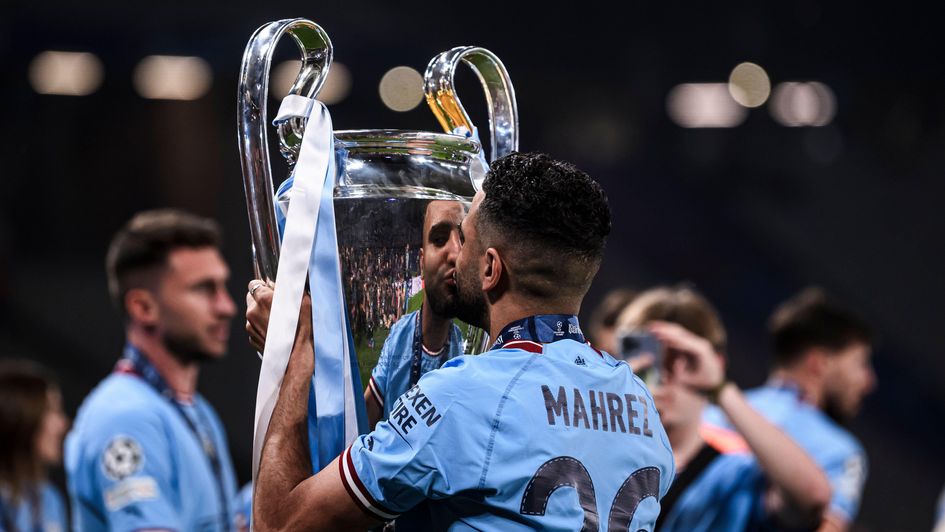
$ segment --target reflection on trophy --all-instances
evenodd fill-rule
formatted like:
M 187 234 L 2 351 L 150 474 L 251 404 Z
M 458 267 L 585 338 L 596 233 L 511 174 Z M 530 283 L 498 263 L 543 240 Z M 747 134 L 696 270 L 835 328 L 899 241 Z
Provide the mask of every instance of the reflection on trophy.
M 486 171 L 483 150 L 471 121 L 453 87 L 453 77 L 460 62 L 471 66 L 481 82 L 487 97 L 490 120 L 491 160 L 518 149 L 517 114 L 513 88 L 503 64 L 490 51 L 475 47 L 460 47 L 441 53 L 431 61 L 424 76 L 427 101 L 447 133 L 389 130 L 385 129 L 333 131 L 334 155 L 330 168 L 334 171 L 333 203 L 341 284 L 351 346 L 357 358 L 348 382 L 318 382 L 319 365 L 328 354 L 316 351 L 315 408 L 309 407 L 312 427 L 340 413 L 329 405 L 344 390 L 353 389 L 358 400 L 392 325 L 405 313 L 418 309 L 423 298 L 419 256 L 427 204 L 434 200 L 460 201 L 468 206 Z M 293 197 L 293 179 L 305 135 L 312 135 L 305 117 L 281 117 L 276 125 L 281 151 L 293 176 L 274 189 L 268 149 L 267 108 L 269 73 L 274 46 L 284 34 L 290 35 L 301 53 L 303 64 L 289 95 L 315 98 L 331 67 L 332 46 L 325 32 L 317 25 L 303 18 L 266 23 L 253 35 L 244 54 L 239 91 L 239 136 L 245 189 L 257 278 L 276 281 L 286 220 Z M 480 353 L 488 337 L 482 330 L 462 324 L 464 354 Z M 322 457 L 334 458 L 350 437 L 350 427 L 337 442 L 319 442 Z M 313 293 L 313 310 L 318 313 L 321 303 Z M 320 467 L 313 450 L 313 466 Z

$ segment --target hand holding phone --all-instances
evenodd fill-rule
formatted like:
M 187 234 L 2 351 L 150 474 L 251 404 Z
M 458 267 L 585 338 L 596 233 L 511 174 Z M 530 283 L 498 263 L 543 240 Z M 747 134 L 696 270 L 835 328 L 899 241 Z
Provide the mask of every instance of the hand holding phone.
M 645 329 L 633 329 L 635 330 L 622 331 L 618 333 L 618 344 L 620 348 L 619 356 L 629 364 L 635 373 L 639 375 L 648 386 L 659 382 L 664 352 L 664 347 L 657 337 Z

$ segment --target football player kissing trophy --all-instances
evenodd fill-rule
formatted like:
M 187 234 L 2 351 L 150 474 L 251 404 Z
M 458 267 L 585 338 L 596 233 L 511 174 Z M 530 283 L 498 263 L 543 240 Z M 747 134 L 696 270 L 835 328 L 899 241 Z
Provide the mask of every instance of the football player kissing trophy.
M 502 62 L 487 49 L 461 46 L 439 54 L 429 63 L 424 79 L 427 101 L 447 133 L 381 129 L 335 131 L 327 108 L 315 99 L 331 67 L 333 49 L 327 34 L 317 24 L 301 18 L 270 22 L 253 33 L 243 56 L 238 95 L 239 142 L 257 278 L 276 283 L 257 393 L 253 462 L 255 478 L 263 442 L 293 344 L 303 290 L 311 291 L 316 364 L 309 400 L 309 442 L 313 469 L 318 472 L 367 428 L 361 375 L 371 370 L 392 323 L 417 303 L 420 288 L 418 255 L 426 204 L 432 200 L 470 201 L 485 175 L 486 159 L 476 131 L 454 90 L 453 77 L 460 62 L 472 67 L 486 92 L 490 117 L 491 160 L 518 149 L 517 112 L 513 88 Z M 269 156 L 267 114 L 269 74 L 275 45 L 286 33 L 297 44 L 302 60 L 300 72 L 274 119 L 282 153 L 290 168 L 289 177 L 274 190 Z M 486 338 L 482 331 L 470 327 L 465 331 L 465 353 L 479 353 Z

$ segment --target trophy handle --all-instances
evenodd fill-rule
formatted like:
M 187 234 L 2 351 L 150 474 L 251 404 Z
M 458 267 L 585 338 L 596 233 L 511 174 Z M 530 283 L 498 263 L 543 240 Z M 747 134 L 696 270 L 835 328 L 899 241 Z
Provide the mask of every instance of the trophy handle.
M 302 65 L 300 72 L 289 93 L 311 98 L 316 95 L 324 83 L 332 60 L 333 49 L 329 37 L 320 26 L 306 19 L 297 18 L 280 20 L 263 25 L 252 35 L 244 52 L 240 73 L 238 93 L 238 133 L 245 194 L 249 218 L 256 276 L 265 280 L 275 280 L 280 247 L 276 217 L 272 173 L 268 149 L 267 104 L 270 67 L 275 46 L 285 33 L 290 35 L 301 53 Z M 305 123 L 300 119 L 291 119 L 277 125 L 281 151 L 292 166 L 297 156 Z
M 518 115 L 514 89 L 506 69 L 498 57 L 488 50 L 478 47 L 457 47 L 439 54 L 429 64 L 426 70 L 424 87 L 427 101 L 445 131 L 451 133 L 456 128 L 461 126 L 473 132 L 473 125 L 454 88 L 454 76 L 460 60 L 470 66 L 476 74 L 485 90 L 489 111 L 491 142 L 492 149 L 489 160 L 493 161 L 518 149 Z

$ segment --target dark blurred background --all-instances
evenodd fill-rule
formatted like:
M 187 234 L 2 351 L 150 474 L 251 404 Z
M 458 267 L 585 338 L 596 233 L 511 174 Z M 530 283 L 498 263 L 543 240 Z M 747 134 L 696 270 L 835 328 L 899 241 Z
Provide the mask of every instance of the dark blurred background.
M 330 107 L 336 128 L 440 129 L 425 105 L 403 114 L 386 108 L 377 94 L 380 79 L 390 68 L 405 64 L 421 71 L 434 54 L 459 44 L 478 44 L 499 54 L 510 71 L 519 99 L 522 150 L 544 150 L 590 171 L 607 189 L 616 222 L 603 267 L 585 304 L 586 315 L 610 288 L 689 280 L 719 307 L 731 334 L 731 375 L 744 387 L 762 384 L 770 361 L 763 326 L 773 306 L 807 284 L 819 284 L 866 315 L 882 337 L 874 356 L 880 385 L 851 427 L 870 454 L 870 475 L 857 525 L 860 530 L 925 530 L 931 527 L 935 499 L 945 482 L 945 400 L 943 343 L 945 287 L 945 217 L 939 209 L 945 195 L 945 86 L 940 15 L 900 2 L 875 7 L 822 1 L 705 3 L 657 2 L 612 5 L 588 1 L 559 8 L 544 2 L 365 3 L 269 2 L 5 2 L 0 23 L 3 118 L 0 143 L 0 356 L 25 356 L 41 361 L 59 373 L 69 413 L 114 364 L 123 340 L 119 319 L 108 300 L 102 259 L 112 233 L 137 210 L 162 206 L 182 207 L 220 220 L 226 231 L 225 251 L 233 272 L 232 293 L 240 303 L 251 272 L 251 257 L 236 138 L 236 85 L 242 51 L 251 32 L 267 21 L 301 15 L 322 24 L 334 42 L 336 60 L 349 66 L 351 92 Z M 240 478 L 249 479 L 257 362 L 236 319 L 228 359 L 204 370 L 200 387 L 225 421 Z M 726 83 L 734 67 L 747 60 L 763 67 L 775 91 L 759 108 L 730 107 L 732 127 L 682 128 L 666 104 L 679 83 Z M 193 101 L 146 100 L 131 81 L 139 60 L 154 53 L 201 57 L 213 74 L 209 87 Z M 46 50 L 89 52 L 97 56 L 103 77 L 92 93 L 82 96 L 39 94 L 29 76 L 34 59 Z M 787 127 L 776 109 L 779 82 L 817 81 L 829 90 L 820 103 L 817 126 Z M 483 128 L 488 121 L 471 73 L 459 79 L 475 121 Z M 288 59 L 294 51 L 287 42 L 280 52 Z M 277 176 L 284 166 L 274 158 Z

